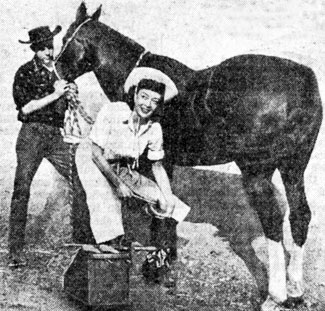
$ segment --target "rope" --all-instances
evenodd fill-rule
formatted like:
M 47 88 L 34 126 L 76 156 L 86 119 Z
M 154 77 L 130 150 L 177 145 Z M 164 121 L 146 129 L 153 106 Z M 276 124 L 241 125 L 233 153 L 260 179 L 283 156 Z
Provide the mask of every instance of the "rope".
M 78 138 L 83 138 L 81 129 L 79 123 L 77 112 L 78 111 L 81 116 L 85 121 L 86 123 L 91 125 L 94 124 L 94 120 L 88 115 L 78 98 L 77 94 L 70 93 L 66 97 L 68 104 L 68 112 L 66 117 L 64 121 L 64 126 L 63 133 L 66 138 L 70 136 Z M 89 18 L 82 23 L 77 27 L 71 36 L 66 42 L 54 62 L 54 71 L 58 79 L 62 79 L 57 70 L 55 65 L 66 49 L 70 43 L 74 38 L 83 25 L 92 20 Z
M 74 190 L 73 173 L 73 169 L 74 161 L 73 161 L 75 153 L 74 150 L 74 144 L 70 144 L 69 149 L 69 174 L 68 178 L 69 190 L 68 194 L 69 200 L 69 204 L 71 208 L 73 208 L 74 196 Z
M 78 138 L 83 138 L 83 136 L 81 128 L 79 124 L 79 120 L 77 112 L 78 112 L 83 119 L 84 119 L 87 124 L 92 125 L 94 124 L 94 120 L 88 115 L 81 103 L 79 99 L 77 94 L 73 93 L 68 93 L 66 97 L 66 99 L 68 103 L 68 110 L 66 114 L 66 117 L 64 121 L 64 136 L 70 136 Z

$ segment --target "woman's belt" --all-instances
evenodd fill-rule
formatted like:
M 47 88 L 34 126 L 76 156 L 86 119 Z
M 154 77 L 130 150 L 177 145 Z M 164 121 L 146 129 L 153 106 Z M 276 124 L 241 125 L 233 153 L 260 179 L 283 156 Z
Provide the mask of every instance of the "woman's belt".
M 119 165 L 121 167 L 127 167 L 132 166 L 135 160 L 134 158 L 127 158 L 123 157 L 125 158 L 113 159 L 108 159 L 107 162 L 112 165 Z

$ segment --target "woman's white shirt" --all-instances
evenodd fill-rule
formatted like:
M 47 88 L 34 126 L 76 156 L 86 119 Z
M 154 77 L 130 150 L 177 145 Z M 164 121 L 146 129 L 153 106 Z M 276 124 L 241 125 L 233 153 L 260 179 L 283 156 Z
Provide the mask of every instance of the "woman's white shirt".
M 89 138 L 97 145 L 104 149 L 104 155 L 106 159 L 111 160 L 126 157 L 137 159 L 144 151 L 148 146 L 148 159 L 155 161 L 160 160 L 164 157 L 162 129 L 160 123 L 149 121 L 147 123 L 140 126 L 137 124 L 133 124 L 133 120 L 131 117 L 132 112 L 126 102 L 115 102 L 103 106 L 99 112 L 90 134 Z

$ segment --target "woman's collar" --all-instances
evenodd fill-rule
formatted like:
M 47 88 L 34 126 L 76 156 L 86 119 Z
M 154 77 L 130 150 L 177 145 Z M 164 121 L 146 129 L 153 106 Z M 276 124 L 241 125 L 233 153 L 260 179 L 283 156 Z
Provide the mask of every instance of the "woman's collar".
M 139 117 L 138 122 L 136 121 L 134 121 L 134 111 L 132 111 L 129 116 L 128 120 L 127 121 L 129 127 L 132 132 L 138 133 L 138 135 L 140 135 L 147 131 L 151 126 L 153 122 L 151 121 L 153 120 L 147 119 L 149 120 L 145 123 L 140 124 L 140 119 Z

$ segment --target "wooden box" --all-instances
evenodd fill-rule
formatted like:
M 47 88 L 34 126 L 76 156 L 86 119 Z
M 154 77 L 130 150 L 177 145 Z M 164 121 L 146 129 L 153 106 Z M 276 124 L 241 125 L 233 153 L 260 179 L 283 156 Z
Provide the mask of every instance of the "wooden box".
M 65 292 L 72 298 L 88 306 L 99 308 L 111 308 L 129 306 L 129 275 L 131 258 L 129 252 L 122 252 L 118 254 L 103 253 L 99 254 L 91 253 L 79 250 L 73 258 L 71 263 L 63 275 L 63 287 Z

